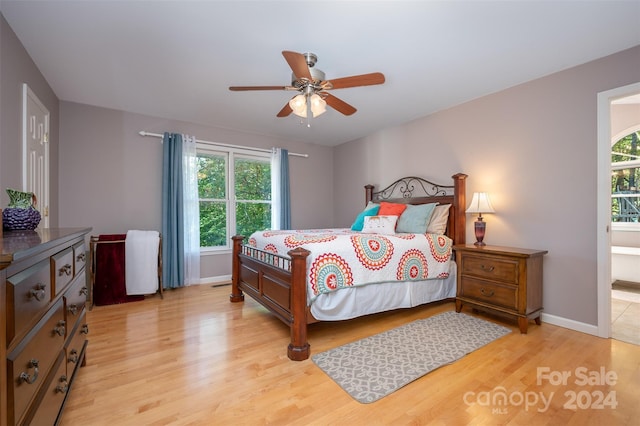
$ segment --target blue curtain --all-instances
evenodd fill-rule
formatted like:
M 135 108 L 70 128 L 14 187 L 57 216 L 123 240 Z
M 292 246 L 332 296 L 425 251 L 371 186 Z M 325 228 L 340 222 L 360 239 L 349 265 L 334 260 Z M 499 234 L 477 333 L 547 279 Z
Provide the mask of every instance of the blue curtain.
M 183 142 L 181 134 L 170 134 L 165 132 L 163 138 L 163 164 L 162 187 L 162 236 L 163 240 L 162 263 L 163 288 L 175 288 L 184 286 L 184 205 L 183 182 Z
M 284 230 L 291 229 L 291 218 L 289 166 L 288 150 L 280 148 L 274 148 L 272 151 L 272 159 L 271 163 L 272 179 L 272 228 Z

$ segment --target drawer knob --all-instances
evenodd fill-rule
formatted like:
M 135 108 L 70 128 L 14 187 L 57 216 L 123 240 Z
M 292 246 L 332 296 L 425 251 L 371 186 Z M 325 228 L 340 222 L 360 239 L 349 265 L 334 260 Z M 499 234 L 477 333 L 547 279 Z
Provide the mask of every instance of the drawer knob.
M 39 363 L 38 359 L 33 359 L 29 361 L 29 364 L 28 369 L 33 368 L 34 372 L 33 376 L 29 376 L 29 374 L 25 372 L 21 372 L 19 376 L 19 378 L 20 382 L 24 382 L 28 384 L 32 384 L 37 380 L 39 371 L 38 367 Z
M 79 253 L 76 257 L 76 261 L 80 262 L 84 262 L 85 260 L 85 253 Z
M 492 266 L 481 265 L 481 269 L 484 271 L 488 272 L 492 272 L 495 268 L 496 267 Z
M 85 286 L 84 286 L 80 289 L 79 293 L 80 295 L 84 295 L 87 296 L 88 294 L 88 288 Z
M 76 349 L 72 349 L 70 352 L 68 360 L 68 362 L 73 363 L 77 363 L 79 358 L 78 353 Z
M 80 332 L 85 335 L 89 333 L 88 325 L 87 324 L 83 324 L 81 329 Z
M 61 321 L 58 321 L 57 325 L 54 329 L 54 332 L 60 336 L 64 336 L 66 332 L 66 326 L 65 328 L 66 322 L 63 320 L 59 320 Z
M 77 315 L 80 310 L 80 308 L 75 304 L 70 304 L 67 308 L 68 312 L 70 312 L 73 316 Z
M 36 300 L 41 301 L 45 298 L 46 294 L 44 290 L 45 290 L 46 286 L 41 283 L 37 283 L 36 286 L 29 291 L 29 295 L 31 298 L 35 298 Z
M 56 386 L 56 392 L 63 393 L 67 393 L 69 387 L 67 377 L 66 375 L 62 375 L 59 380 L 60 384 Z
M 67 264 L 63 266 L 58 270 L 58 274 L 59 276 L 66 275 L 68 276 L 72 274 L 72 265 L 68 264 Z
M 495 290 L 489 289 L 491 290 L 487 290 L 483 288 L 479 291 L 481 291 L 481 294 L 487 297 L 491 297 L 495 294 L 494 291 Z

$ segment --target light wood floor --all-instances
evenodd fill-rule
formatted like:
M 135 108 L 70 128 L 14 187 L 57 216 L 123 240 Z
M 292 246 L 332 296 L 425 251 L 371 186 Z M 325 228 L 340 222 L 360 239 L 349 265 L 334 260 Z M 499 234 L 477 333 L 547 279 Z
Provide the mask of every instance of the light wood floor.
M 419 379 L 375 403 L 361 404 L 351 398 L 310 360 L 294 362 L 287 359 L 288 329 L 249 298 L 244 303 L 232 304 L 227 300 L 231 288 L 203 285 L 165 292 L 164 301 L 156 295 L 141 302 L 99 307 L 88 312 L 89 340 L 87 362 L 76 378 L 61 421 L 62 425 L 358 425 L 494 425 L 637 425 L 640 418 L 640 347 L 611 339 L 603 339 L 543 323 L 537 327 L 532 321 L 527 336 L 517 332 L 516 322 L 500 320 L 513 329 L 513 333 Z M 389 329 L 410 321 L 454 309 L 452 302 L 378 315 L 339 323 L 321 323 L 310 326 L 309 338 L 313 354 Z M 601 370 L 618 376 L 616 382 L 608 385 L 579 384 L 581 368 L 590 376 L 599 375 Z M 545 379 L 538 383 L 538 369 L 545 368 L 553 378 L 563 372 L 571 373 L 565 384 L 554 384 Z M 501 393 L 507 397 L 506 405 L 490 400 Z M 593 408 L 602 395 L 610 398 L 602 401 L 604 409 Z M 490 321 L 499 321 L 485 314 L 477 314 Z M 551 401 L 546 407 L 540 397 Z M 564 407 L 573 403 L 576 409 Z M 531 402 L 527 408 L 522 400 Z
M 618 340 L 640 345 L 640 292 L 636 291 L 631 292 L 625 291 L 613 290 L 611 302 L 612 326 L 612 337 Z

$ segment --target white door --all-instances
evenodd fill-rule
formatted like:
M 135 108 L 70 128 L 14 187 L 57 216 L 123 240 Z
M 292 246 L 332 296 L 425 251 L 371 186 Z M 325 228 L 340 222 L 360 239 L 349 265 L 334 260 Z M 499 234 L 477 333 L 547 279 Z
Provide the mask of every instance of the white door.
M 40 212 L 42 217 L 39 228 L 49 228 L 49 112 L 27 85 L 23 84 L 23 191 L 32 192 L 36 195 L 37 201 L 36 207 Z

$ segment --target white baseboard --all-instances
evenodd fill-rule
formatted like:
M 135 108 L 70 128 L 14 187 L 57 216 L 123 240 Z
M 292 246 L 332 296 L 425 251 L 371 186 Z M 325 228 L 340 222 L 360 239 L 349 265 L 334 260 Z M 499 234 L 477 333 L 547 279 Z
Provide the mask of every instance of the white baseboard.
M 598 326 L 584 323 L 562 317 L 544 313 L 542 313 L 541 318 L 542 322 L 547 323 L 576 331 L 582 332 L 588 334 L 599 336 L 598 330 Z
M 231 281 L 232 277 L 231 275 L 225 275 L 221 276 L 209 277 L 201 278 L 200 281 L 200 285 L 223 285 L 227 284 Z

